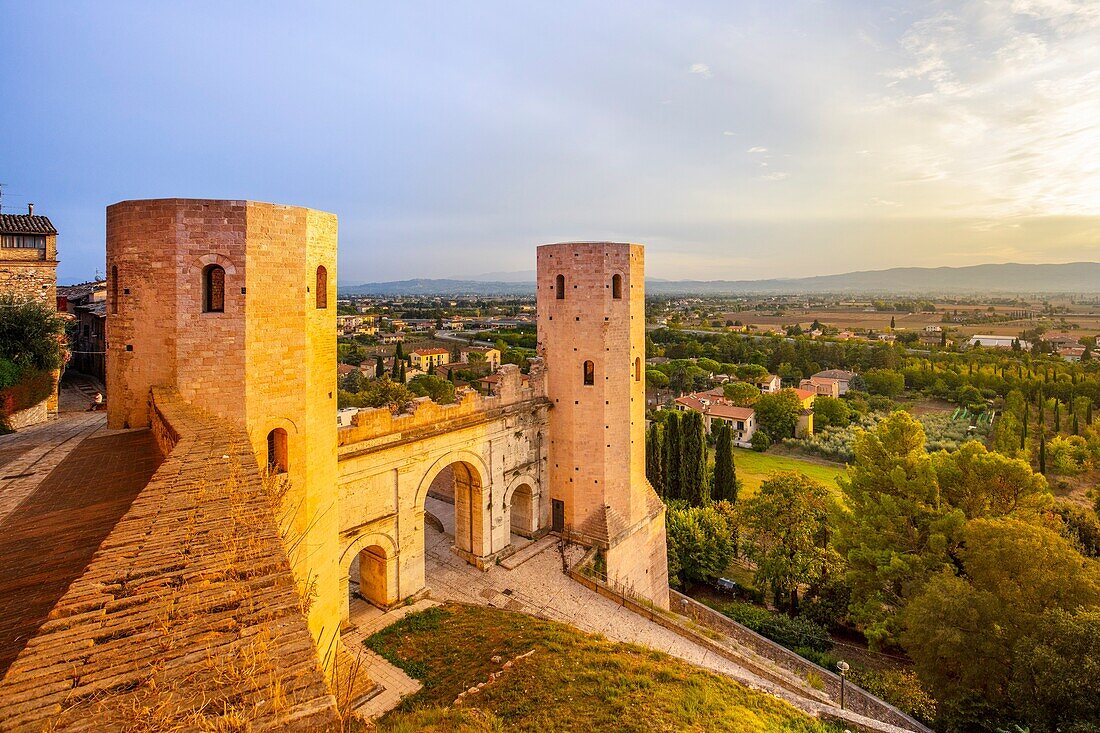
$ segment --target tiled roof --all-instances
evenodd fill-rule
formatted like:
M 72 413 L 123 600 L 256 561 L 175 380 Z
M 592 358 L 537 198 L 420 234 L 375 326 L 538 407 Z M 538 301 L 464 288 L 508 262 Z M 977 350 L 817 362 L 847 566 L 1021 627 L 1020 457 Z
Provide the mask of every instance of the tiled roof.
M 829 370 L 823 370 L 811 376 L 815 377 L 826 378 L 851 381 L 850 380 L 856 374 L 850 371 L 837 369 L 833 369 Z
M 450 352 L 444 348 L 430 348 L 428 349 L 422 349 L 414 350 L 411 354 L 422 356 L 442 354 L 449 354 Z
M 805 400 L 810 397 L 816 397 L 817 394 L 816 391 L 809 390 L 805 390 L 800 388 L 793 388 L 792 390 L 797 394 L 800 400 Z
M 93 293 L 100 287 L 106 287 L 106 282 L 103 280 L 95 280 L 76 284 L 57 287 L 57 295 L 71 300 L 75 300 L 89 295 Z
M 57 231 L 47 216 L 28 215 L 0 214 L 0 233 L 9 234 L 45 234 L 56 235 Z

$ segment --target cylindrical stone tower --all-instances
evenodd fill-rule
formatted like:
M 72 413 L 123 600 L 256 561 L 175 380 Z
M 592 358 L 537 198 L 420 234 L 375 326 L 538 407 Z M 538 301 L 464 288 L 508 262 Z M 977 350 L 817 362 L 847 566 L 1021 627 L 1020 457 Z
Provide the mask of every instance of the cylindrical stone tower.
M 573 541 L 605 550 L 609 583 L 666 608 L 668 595 L 663 504 L 645 478 L 645 354 L 644 247 L 633 243 L 564 243 L 539 246 L 537 258 L 538 349 L 545 362 L 547 395 L 553 405 L 549 414 L 549 475 L 552 527 Z

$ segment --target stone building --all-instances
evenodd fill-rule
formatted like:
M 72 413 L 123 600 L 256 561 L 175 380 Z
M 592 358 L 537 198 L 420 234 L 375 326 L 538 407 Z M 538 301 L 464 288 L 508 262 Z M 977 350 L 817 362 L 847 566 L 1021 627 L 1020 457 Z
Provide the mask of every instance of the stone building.
M 336 561 L 336 384 L 335 300 L 337 223 L 335 215 L 304 208 L 243 201 L 166 199 L 121 202 L 107 209 L 107 355 L 108 424 L 112 429 L 150 425 L 149 393 L 153 387 L 175 388 L 185 401 L 246 429 L 259 466 L 286 477 L 290 488 L 284 500 L 284 532 L 296 539 L 289 559 L 299 583 L 316 591 L 307 621 L 317 643 L 328 644 L 338 628 L 343 607 Z
M 57 231 L 47 216 L 34 215 L 32 203 L 26 215 L 0 214 L 0 294 L 11 294 L 21 297 L 33 297 L 53 306 L 56 301 L 56 269 L 58 264 L 56 247 Z
M 537 304 L 538 350 L 545 363 L 547 396 L 550 400 L 548 469 L 553 528 L 578 543 L 599 548 L 605 555 L 608 582 L 667 609 L 668 593 L 664 507 L 645 477 L 644 288 L 644 250 L 641 245 L 612 243 L 565 243 L 540 246 L 537 255 Z

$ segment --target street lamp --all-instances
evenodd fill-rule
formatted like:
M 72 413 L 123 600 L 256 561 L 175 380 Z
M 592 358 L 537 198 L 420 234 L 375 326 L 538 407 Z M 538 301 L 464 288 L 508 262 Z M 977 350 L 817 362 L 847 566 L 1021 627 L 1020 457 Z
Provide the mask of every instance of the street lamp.
M 845 708 L 845 684 L 846 674 L 850 668 L 848 663 L 844 661 L 837 661 L 837 668 L 840 674 L 840 706 L 842 710 Z

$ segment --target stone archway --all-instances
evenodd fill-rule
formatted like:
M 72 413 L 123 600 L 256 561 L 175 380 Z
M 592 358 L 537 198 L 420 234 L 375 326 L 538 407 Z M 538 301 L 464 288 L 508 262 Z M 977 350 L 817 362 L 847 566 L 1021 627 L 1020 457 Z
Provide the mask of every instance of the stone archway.
M 536 534 L 539 526 L 538 517 L 538 495 L 534 488 L 535 484 L 534 480 L 527 476 L 520 476 L 513 479 L 505 495 L 504 504 L 509 520 L 510 532 L 525 537 L 531 538 Z
M 344 570 L 343 581 L 345 601 L 350 605 L 352 597 L 356 596 L 381 609 L 388 609 L 399 601 L 399 552 L 395 543 L 388 535 L 377 532 L 362 535 L 346 548 L 341 557 L 341 565 Z M 349 612 L 345 609 L 344 618 L 348 618 Z
M 467 451 L 454 451 L 445 455 L 433 463 L 423 478 L 417 492 L 417 507 L 426 507 L 429 495 L 435 500 L 452 504 L 451 517 L 440 516 L 446 530 L 453 538 L 453 550 L 469 562 L 480 565 L 484 558 L 493 553 L 491 530 L 491 508 L 487 502 L 489 489 L 485 478 L 489 476 L 488 469 L 480 457 Z

